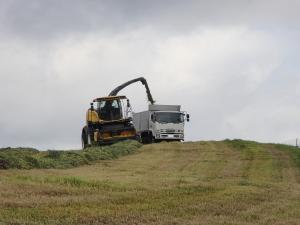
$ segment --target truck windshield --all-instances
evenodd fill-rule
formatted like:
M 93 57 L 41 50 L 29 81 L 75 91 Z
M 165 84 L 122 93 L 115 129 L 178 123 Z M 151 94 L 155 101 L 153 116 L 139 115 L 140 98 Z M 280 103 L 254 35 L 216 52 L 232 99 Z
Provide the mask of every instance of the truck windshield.
M 155 113 L 156 117 L 155 115 L 155 120 L 159 123 L 180 123 L 184 122 L 184 115 L 181 113 L 176 113 L 162 112 L 158 112 L 160 113 Z

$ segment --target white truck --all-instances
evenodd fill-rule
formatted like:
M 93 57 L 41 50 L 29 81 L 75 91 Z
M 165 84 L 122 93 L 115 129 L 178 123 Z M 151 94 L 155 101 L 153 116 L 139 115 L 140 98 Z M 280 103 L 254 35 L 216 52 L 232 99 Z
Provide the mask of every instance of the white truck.
M 180 105 L 163 105 L 151 104 L 149 106 L 149 110 L 137 113 L 133 113 L 133 124 L 136 130 L 137 136 L 139 140 L 143 143 L 149 143 L 163 141 L 184 141 L 184 127 L 185 121 L 189 121 L 189 116 L 186 112 L 180 111 Z

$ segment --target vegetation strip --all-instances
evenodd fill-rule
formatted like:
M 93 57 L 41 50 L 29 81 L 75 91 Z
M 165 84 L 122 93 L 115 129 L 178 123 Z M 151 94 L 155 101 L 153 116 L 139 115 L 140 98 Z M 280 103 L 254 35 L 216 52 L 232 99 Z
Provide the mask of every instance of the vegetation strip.
M 91 147 L 84 150 L 57 151 L 55 150 L 41 151 L 31 148 L 4 148 L 0 149 L 0 169 L 9 169 L 13 168 L 22 169 L 45 168 L 57 168 L 61 169 L 74 167 L 91 164 L 93 162 L 101 160 L 108 160 L 115 159 L 121 156 L 127 155 L 135 152 L 139 148 L 141 147 L 141 144 L 135 141 L 124 141 L 109 146 L 97 147 Z

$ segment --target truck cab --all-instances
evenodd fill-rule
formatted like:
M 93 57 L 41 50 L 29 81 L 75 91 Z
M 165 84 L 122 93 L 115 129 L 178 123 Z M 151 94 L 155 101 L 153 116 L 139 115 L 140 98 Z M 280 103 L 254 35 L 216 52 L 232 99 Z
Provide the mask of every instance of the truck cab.
M 151 117 L 151 125 L 150 127 L 152 131 L 152 135 L 154 136 L 155 140 L 184 140 L 184 127 L 185 115 L 183 112 L 165 111 L 159 111 L 155 112 L 152 112 Z

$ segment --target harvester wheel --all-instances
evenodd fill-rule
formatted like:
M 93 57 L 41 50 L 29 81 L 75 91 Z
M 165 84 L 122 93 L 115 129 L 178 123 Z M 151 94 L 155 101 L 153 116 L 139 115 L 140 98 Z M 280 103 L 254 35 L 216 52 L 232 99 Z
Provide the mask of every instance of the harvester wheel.
M 87 145 L 83 137 L 81 138 L 82 148 L 83 149 L 84 149 L 88 146 Z
M 87 129 L 85 126 L 82 131 L 81 139 L 82 145 L 82 149 L 83 149 L 87 148 L 89 143 L 88 142 Z

